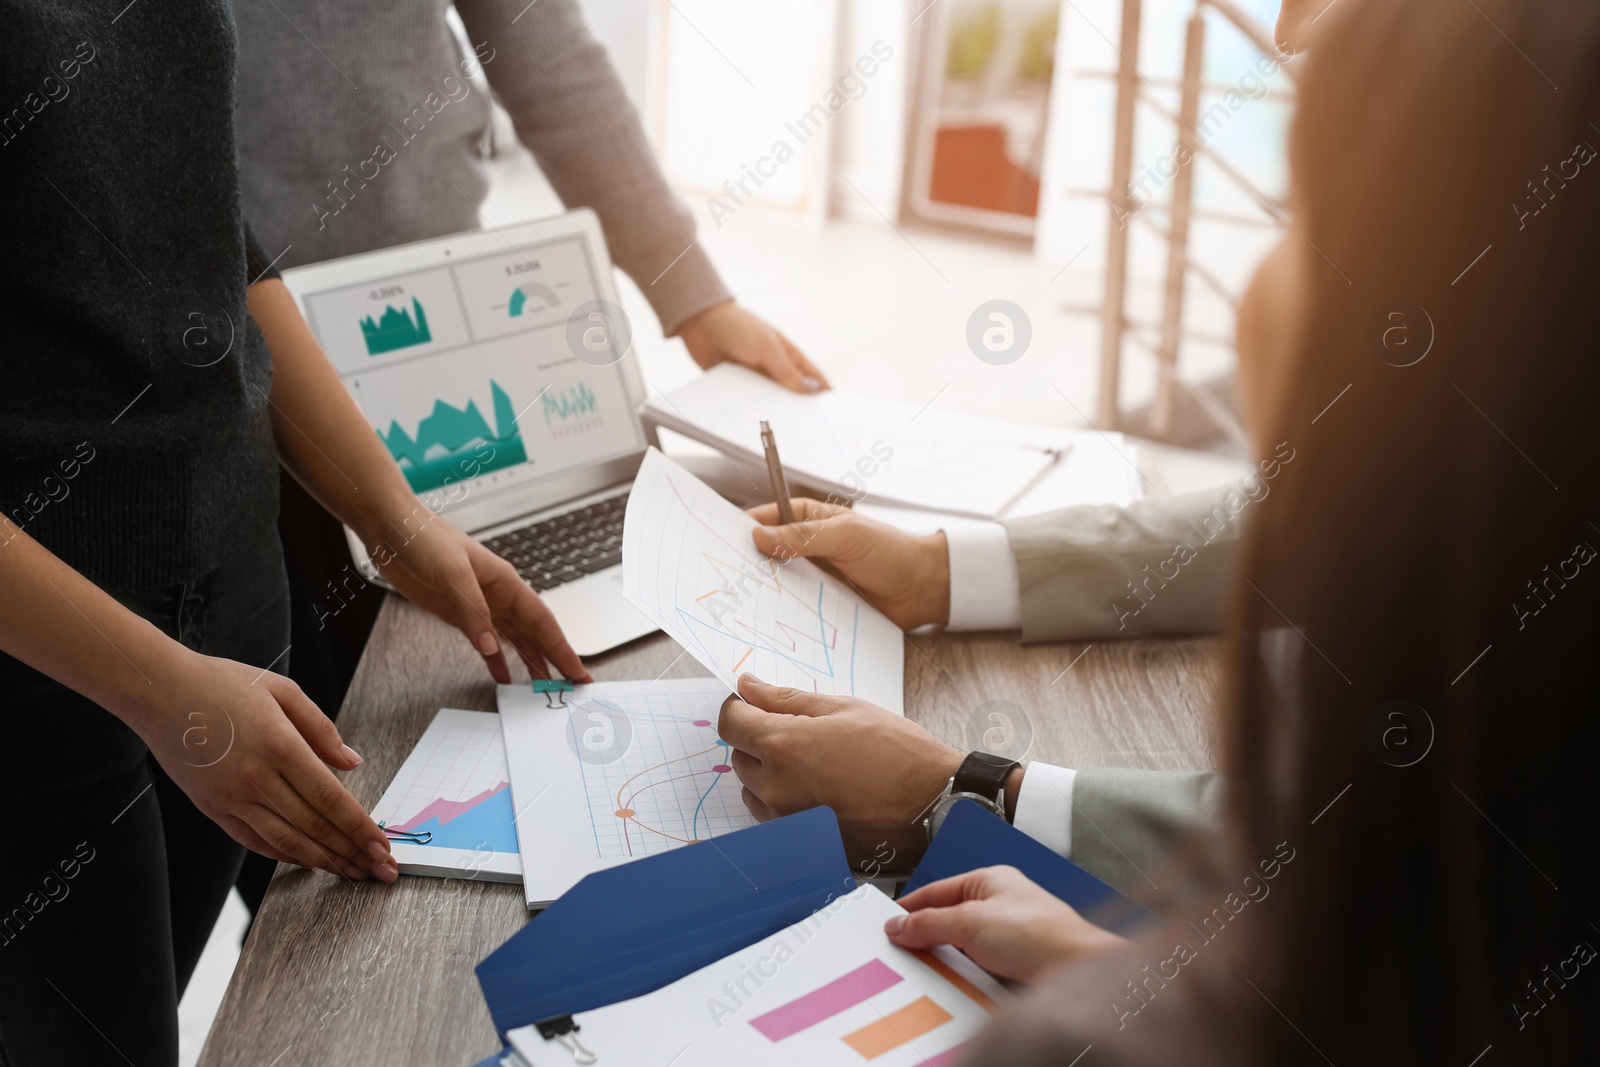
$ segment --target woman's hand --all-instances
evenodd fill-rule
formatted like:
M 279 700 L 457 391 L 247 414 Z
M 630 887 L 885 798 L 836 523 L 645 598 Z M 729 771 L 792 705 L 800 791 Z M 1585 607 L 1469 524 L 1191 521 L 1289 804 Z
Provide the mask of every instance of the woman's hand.
M 679 325 L 678 331 L 695 362 L 704 370 L 722 362 L 734 362 L 759 372 L 796 392 L 816 392 L 830 387 L 820 370 L 785 336 L 759 317 L 730 300 L 700 312 Z
M 396 881 L 397 872 L 386 836 L 328 768 L 352 770 L 362 758 L 344 744 L 334 724 L 287 678 L 237 662 L 204 656 L 172 643 L 161 676 L 151 678 L 153 696 L 141 699 L 140 707 L 123 716 L 145 742 L 164 770 L 204 813 L 248 849 L 279 860 L 360 880 L 371 874 L 385 882 Z
M 762 525 L 753 530 L 754 545 L 767 556 L 778 559 L 804 556 L 828 562 L 889 619 L 904 630 L 949 621 L 950 581 L 948 544 L 943 532 L 917 537 L 861 515 L 846 507 L 798 497 L 791 501 L 796 523 L 778 526 L 777 504 L 764 505 L 749 511 Z
M 273 858 L 360 879 L 370 873 L 390 883 L 398 876 L 385 835 L 328 769 L 351 770 L 361 761 L 317 707 L 288 679 L 242 663 L 205 656 L 184 647 L 99 589 L 24 533 L 17 532 L 0 555 L 0 649 L 75 690 L 119 718 L 142 739 L 165 771 L 204 813 L 245 846 Z
M 368 540 L 368 549 L 382 576 L 409 599 L 460 629 L 484 658 L 495 681 L 506 684 L 512 681 L 502 645 L 508 643 L 520 655 L 533 677 L 548 678 L 547 658 L 568 678 L 578 682 L 593 681 L 549 610 L 512 566 L 414 498 L 416 507 L 401 523 L 388 522 L 381 539 Z
M 452 526 L 415 496 L 395 462 L 319 346 L 282 281 L 272 278 L 249 287 L 249 309 L 267 340 L 274 364 L 271 411 L 281 461 L 320 502 L 359 534 L 379 571 L 402 594 L 460 629 L 484 657 L 496 681 L 511 681 L 501 642 L 511 643 L 537 678 L 547 676 L 546 656 L 569 678 L 581 682 L 591 680 L 548 609 L 509 564 Z
M 984 969 L 1000 977 L 1031 982 L 1055 966 L 1086 954 L 1111 950 L 1126 943 L 1122 939 L 1088 922 L 1069 906 L 1010 866 L 984 868 L 933 883 L 899 899 L 910 914 L 889 919 L 884 928 L 891 942 L 911 950 L 947 944 L 961 950 Z

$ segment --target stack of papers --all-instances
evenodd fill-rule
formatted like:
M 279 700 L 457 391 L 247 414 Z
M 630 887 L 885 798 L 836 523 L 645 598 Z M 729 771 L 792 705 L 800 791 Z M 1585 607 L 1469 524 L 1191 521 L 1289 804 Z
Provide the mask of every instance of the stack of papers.
M 392 853 L 402 874 L 503 882 L 521 882 L 522 868 L 514 826 L 509 772 L 499 716 L 492 713 L 445 708 L 439 711 L 373 810 L 372 817 L 390 834 Z
M 835 391 L 799 395 L 746 368 L 724 363 L 680 389 L 648 400 L 643 414 L 654 423 L 710 445 L 730 457 L 760 466 L 764 463 L 758 424 L 766 419 L 772 427 L 784 465 L 793 480 L 842 499 L 989 520 L 1082 503 L 1128 504 L 1139 497 L 1139 478 L 1132 451 L 1120 435 L 1028 426 Z

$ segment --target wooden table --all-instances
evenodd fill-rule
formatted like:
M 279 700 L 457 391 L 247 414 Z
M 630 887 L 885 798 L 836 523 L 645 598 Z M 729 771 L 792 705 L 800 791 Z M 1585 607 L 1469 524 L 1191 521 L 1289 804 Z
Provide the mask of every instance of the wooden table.
M 528 920 L 519 886 L 405 877 L 391 887 L 279 866 L 199 1061 L 202 1067 L 386 1064 L 467 1067 L 500 1048 L 472 968 Z M 1029 758 L 1070 766 L 1116 765 L 1177 769 L 1213 765 L 1211 714 L 1221 681 L 1220 644 L 1216 638 L 1150 639 L 1021 647 L 1011 635 L 911 635 L 904 659 L 907 714 L 936 734 L 962 746 L 981 705 L 1003 699 L 1021 709 L 1035 736 Z M 366 759 L 346 780 L 356 799 L 370 809 L 440 706 L 492 710 L 494 685 L 460 634 L 397 596 L 386 602 L 339 719 L 342 734 Z M 696 676 L 707 673 L 671 640 L 659 634 L 588 662 L 601 680 Z

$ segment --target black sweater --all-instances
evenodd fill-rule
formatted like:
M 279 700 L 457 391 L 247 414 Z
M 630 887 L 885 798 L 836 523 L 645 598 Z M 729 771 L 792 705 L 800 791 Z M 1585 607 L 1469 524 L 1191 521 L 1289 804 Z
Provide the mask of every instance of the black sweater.
M 20 527 L 97 584 L 115 590 L 159 587 L 197 577 L 229 557 L 231 546 L 265 528 L 277 515 L 277 481 L 268 410 L 272 368 L 262 337 L 245 309 L 246 284 L 268 266 L 242 222 L 233 120 L 236 40 L 227 0 L 0 0 L 0 255 L 0 543 L 0 552 Z

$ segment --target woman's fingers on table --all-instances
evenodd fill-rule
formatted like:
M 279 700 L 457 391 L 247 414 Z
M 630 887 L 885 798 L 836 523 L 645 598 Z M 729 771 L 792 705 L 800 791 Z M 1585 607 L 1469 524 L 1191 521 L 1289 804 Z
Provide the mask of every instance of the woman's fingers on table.
M 336 726 L 299 687 L 297 683 L 286 677 L 268 672 L 262 676 L 259 682 L 277 701 L 284 714 L 317 756 L 326 763 L 341 770 L 351 770 L 362 762 L 362 758 L 356 751 L 345 744 Z

